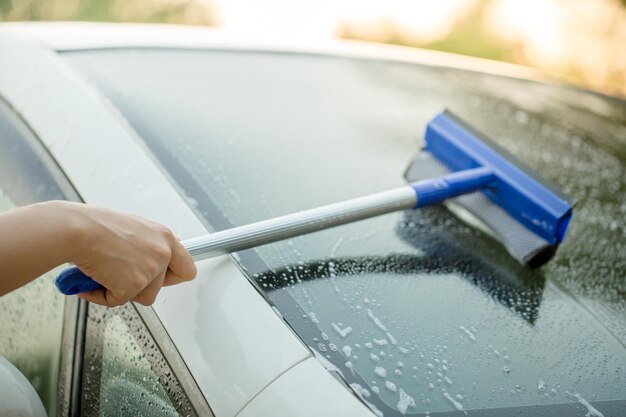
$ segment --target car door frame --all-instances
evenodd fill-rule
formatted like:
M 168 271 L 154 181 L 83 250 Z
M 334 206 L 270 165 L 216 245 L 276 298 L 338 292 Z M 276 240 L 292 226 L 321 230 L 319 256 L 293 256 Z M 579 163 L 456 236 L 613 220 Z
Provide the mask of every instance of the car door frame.
M 59 365 L 56 413 L 60 417 L 80 416 L 83 386 L 82 382 L 86 332 L 88 324 L 89 303 L 77 297 L 66 297 L 63 306 L 63 317 Z M 15 127 L 19 129 L 29 148 L 33 150 L 35 157 L 54 176 L 53 180 L 60 188 L 68 201 L 85 202 L 74 183 L 63 169 L 51 149 L 50 144 L 41 139 L 43 134 L 49 139 L 54 133 L 46 128 L 46 123 L 32 118 L 40 110 L 38 103 L 25 99 L 20 88 L 7 88 L 11 83 L 11 73 L 3 73 L 0 68 L 0 99 L 11 112 L 10 116 L 16 121 Z M 136 303 L 132 303 L 148 332 L 154 339 L 160 352 L 176 377 L 185 395 L 199 415 L 213 417 L 214 415 L 207 401 L 157 316 L 152 307 L 146 307 Z M 41 67 L 38 59 L 54 52 L 38 46 L 24 44 L 21 40 L 3 36 L 0 39 L 0 51 L 10 51 L 3 56 L 11 56 L 11 50 L 18 61 L 23 53 L 19 47 L 29 47 L 36 52 L 31 56 L 35 58 L 34 65 L 45 71 L 45 66 Z

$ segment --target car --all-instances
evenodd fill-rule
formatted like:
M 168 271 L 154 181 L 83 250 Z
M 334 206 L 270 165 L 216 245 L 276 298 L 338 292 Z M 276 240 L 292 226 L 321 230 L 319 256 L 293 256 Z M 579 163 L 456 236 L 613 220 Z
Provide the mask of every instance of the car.
M 419 150 L 427 120 L 447 107 L 578 200 L 568 237 L 551 262 L 537 270 L 518 265 L 483 229 L 472 227 L 441 207 L 390 214 L 199 262 L 195 281 L 163 289 L 152 307 L 132 303 L 109 309 L 59 294 L 53 281 L 60 268 L 0 299 L 0 354 L 30 380 L 50 416 L 212 416 L 223 417 L 457 415 L 480 416 L 626 416 L 626 101 L 566 85 L 528 68 L 408 48 L 342 41 L 314 45 L 235 38 L 216 29 L 174 26 L 88 23 L 7 23 L 0 26 L 0 210 L 60 198 L 137 214 L 167 225 L 181 240 L 404 184 L 404 171 Z

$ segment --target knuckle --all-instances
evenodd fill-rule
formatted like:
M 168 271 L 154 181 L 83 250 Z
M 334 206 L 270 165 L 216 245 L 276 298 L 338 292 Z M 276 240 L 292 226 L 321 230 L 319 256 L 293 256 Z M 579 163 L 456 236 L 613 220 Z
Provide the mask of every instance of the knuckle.
M 163 233 L 166 238 L 169 241 L 167 242 L 172 242 L 176 240 L 177 240 L 175 235 L 174 234 L 171 229 L 165 227 Z
M 165 226 L 161 224 L 155 224 L 154 231 L 163 238 L 167 240 L 169 239 L 170 235 L 170 229 Z
M 137 302 L 145 306 L 149 306 L 153 304 L 156 300 L 156 298 L 157 294 L 155 292 L 151 291 L 143 291 L 133 298 L 133 301 Z
M 153 252 L 156 259 L 160 262 L 169 262 L 171 256 L 171 252 L 169 246 L 165 245 L 155 245 L 153 249 Z
M 128 290 L 134 294 L 136 294 L 140 292 L 144 289 L 147 284 L 147 281 L 142 274 L 137 274 L 129 281 Z
M 146 271 L 147 275 L 144 287 L 149 284 L 150 281 L 155 277 L 160 274 L 167 262 L 160 259 L 155 259 L 148 263 Z
M 119 306 L 125 303 L 126 302 L 123 297 L 119 297 L 112 293 L 108 293 L 106 297 L 106 306 L 111 308 Z

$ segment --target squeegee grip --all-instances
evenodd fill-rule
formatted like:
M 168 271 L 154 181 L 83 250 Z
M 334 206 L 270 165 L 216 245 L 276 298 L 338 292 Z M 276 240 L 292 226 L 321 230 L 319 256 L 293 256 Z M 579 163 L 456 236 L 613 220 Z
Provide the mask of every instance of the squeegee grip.
M 55 283 L 60 292 L 66 295 L 73 295 L 97 289 L 104 287 L 85 274 L 76 267 L 70 267 L 63 270 L 56 279 Z
M 476 168 L 460 171 L 437 178 L 415 182 L 410 185 L 416 193 L 417 201 L 416 207 L 423 207 L 438 204 L 449 198 L 455 197 L 482 189 L 488 186 L 490 182 L 494 179 L 494 172 L 489 168 L 483 167 Z

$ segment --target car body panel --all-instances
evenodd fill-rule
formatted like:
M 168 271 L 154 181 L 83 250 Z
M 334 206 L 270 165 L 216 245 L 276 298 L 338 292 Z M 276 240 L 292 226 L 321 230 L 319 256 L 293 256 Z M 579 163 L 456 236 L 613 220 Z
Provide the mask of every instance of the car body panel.
M 168 225 L 181 238 L 194 237 L 205 233 L 205 229 L 187 205 L 181 199 L 160 170 L 156 167 L 138 141 L 133 139 L 131 130 L 125 127 L 98 93 L 76 75 L 72 69 L 47 48 L 25 42 L 14 36 L 1 36 L 0 41 L 0 52 L 4 61 L 0 70 L 0 93 L 16 110 L 39 136 L 85 201 L 94 204 L 117 210 L 134 213 Z
M 3 28 L 0 32 L 0 56 L 4 57 L 0 71 L 0 93 L 22 116 L 50 151 L 85 202 L 146 217 L 167 225 L 181 238 L 191 238 L 207 233 L 206 228 L 151 159 L 146 151 L 104 99 L 52 51 L 45 47 L 8 33 Z M 233 416 L 268 384 L 288 369 L 310 355 L 299 340 L 264 301 L 228 257 L 199 264 L 199 275 L 193 283 L 163 289 L 160 296 L 161 303 L 172 290 L 172 298 L 185 305 L 185 315 L 206 319 L 201 338 L 192 338 L 195 348 L 202 352 L 215 352 L 217 340 L 228 340 L 228 346 L 236 346 L 240 349 L 223 348 L 217 355 L 183 357 L 217 416 Z M 175 344 L 185 353 L 190 339 L 179 324 L 184 317 L 170 303 L 158 305 L 156 310 Z M 229 300 L 226 306 L 184 302 L 195 295 L 197 285 L 218 300 L 223 296 Z M 246 364 L 246 371 L 235 372 L 229 364 Z M 215 277 L 208 265 L 220 264 L 220 273 Z M 280 346 L 280 356 L 267 354 Z
M 227 255 L 197 262 L 199 278 L 184 286 L 175 286 L 161 292 L 154 307 L 182 356 L 186 361 L 200 387 L 206 387 L 205 394 L 216 416 L 233 416 L 242 408 L 242 400 L 249 401 L 271 381 L 294 365 L 310 357 L 310 353 L 245 279 L 239 279 L 241 273 Z
M 283 417 L 299 416 L 306 417 L 331 416 L 349 416 L 370 417 L 374 414 L 363 404 L 355 400 L 354 396 L 340 386 L 339 382 L 330 375 L 314 358 L 310 358 L 292 368 L 254 398 L 237 417 L 258 417 L 262 416 Z

